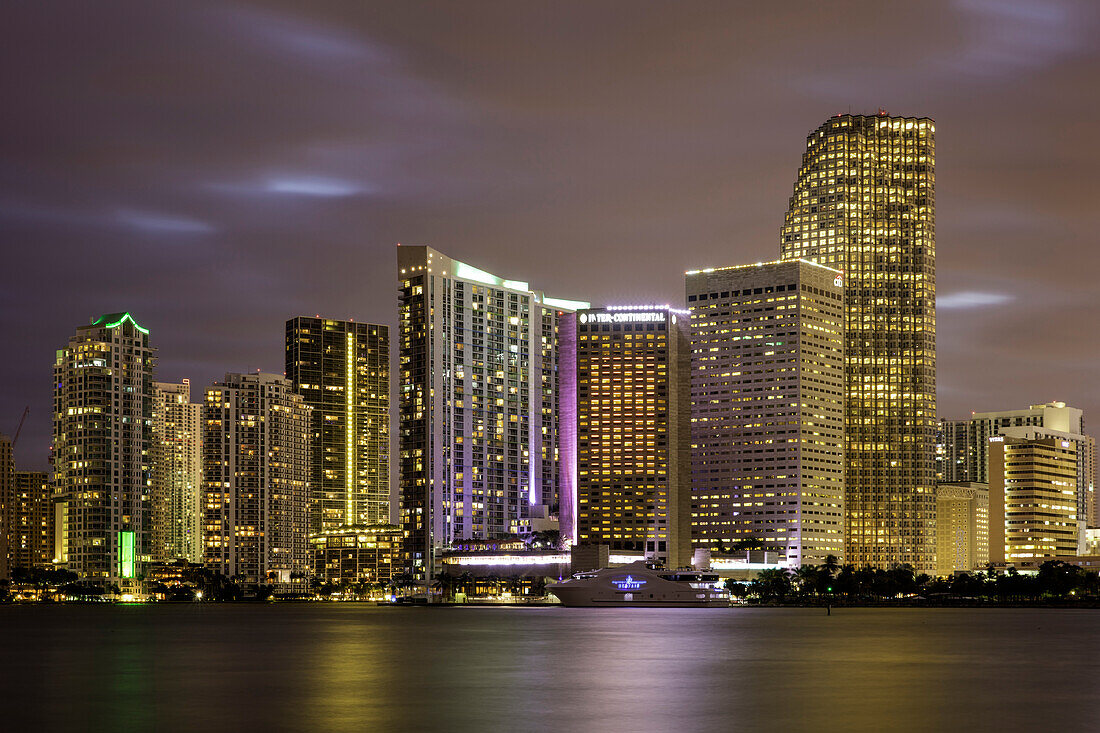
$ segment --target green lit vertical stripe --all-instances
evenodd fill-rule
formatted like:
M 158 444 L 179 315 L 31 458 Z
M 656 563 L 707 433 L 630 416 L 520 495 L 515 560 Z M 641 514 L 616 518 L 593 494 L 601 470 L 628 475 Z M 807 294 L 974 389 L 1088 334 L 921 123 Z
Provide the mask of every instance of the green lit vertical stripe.
M 117 538 L 119 563 L 119 575 L 124 578 L 134 578 L 134 532 L 130 531 L 120 531 Z
M 346 445 L 345 462 L 345 497 L 346 507 L 345 524 L 350 526 L 356 523 L 355 510 L 355 474 L 356 458 L 354 446 L 355 442 L 355 397 L 354 393 L 355 351 L 355 339 L 354 334 L 350 329 L 346 335 L 346 381 L 345 392 L 346 411 L 345 434 Z

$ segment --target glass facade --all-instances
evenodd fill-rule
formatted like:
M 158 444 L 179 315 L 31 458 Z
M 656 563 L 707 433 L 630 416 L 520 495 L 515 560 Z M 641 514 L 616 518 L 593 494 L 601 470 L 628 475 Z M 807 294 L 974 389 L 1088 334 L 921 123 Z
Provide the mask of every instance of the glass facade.
M 310 513 L 311 534 L 346 527 L 390 522 L 389 441 L 389 331 L 388 326 L 312 317 L 297 317 L 286 322 L 286 376 L 312 409 L 310 439 L 311 454 Z
M 407 554 L 414 575 L 421 582 L 437 570 L 439 551 L 457 540 L 488 539 L 509 532 L 516 520 L 529 519 L 534 504 L 557 510 L 560 465 L 575 448 L 562 443 L 556 417 L 559 407 L 559 318 L 589 304 L 548 298 L 521 281 L 503 279 L 422 246 L 398 247 L 400 350 L 399 415 L 399 474 L 402 528 L 407 532 Z
M 935 455 L 936 433 L 935 275 L 935 124 L 930 118 L 892 117 L 883 112 L 876 115 L 835 115 L 809 135 L 781 234 L 781 259 L 806 259 L 843 271 L 845 280 L 846 457 L 845 500 L 847 561 L 886 568 L 896 563 L 910 563 L 921 573 L 935 570 Z

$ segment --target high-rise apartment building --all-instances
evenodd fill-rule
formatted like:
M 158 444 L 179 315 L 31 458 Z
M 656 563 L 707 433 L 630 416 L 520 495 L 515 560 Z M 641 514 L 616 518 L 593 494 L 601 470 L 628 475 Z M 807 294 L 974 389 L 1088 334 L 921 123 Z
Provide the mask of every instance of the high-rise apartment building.
M 957 571 L 968 572 L 985 567 L 989 562 L 989 490 L 986 484 L 967 482 L 954 483 L 941 483 L 937 485 L 937 562 L 935 575 L 943 577 L 950 576 Z
M 305 580 L 312 566 L 308 544 L 310 452 L 309 447 L 310 409 L 288 380 L 274 374 L 227 374 L 224 380 L 206 389 L 203 412 L 204 426 L 203 444 L 204 530 L 204 562 L 208 567 L 230 577 L 238 577 L 243 585 L 272 584 L 284 591 Z
M 11 521 L 9 506 L 14 485 L 14 465 L 12 440 L 4 434 L 0 434 L 0 579 L 9 578 L 11 566 L 9 555 L 9 525 Z
M 1029 438 L 1045 436 L 1068 440 L 1075 444 L 1078 459 L 1077 494 L 1077 508 L 1078 522 L 1094 527 L 1100 520 L 1095 517 L 1096 448 L 1094 438 L 1084 434 L 1083 410 L 1068 407 L 1065 402 L 1055 401 L 1022 409 L 994 412 L 972 413 L 971 418 L 959 420 L 942 420 L 941 444 L 938 448 L 943 456 L 943 480 L 988 482 L 988 458 L 989 438 L 1000 435 Z
M 9 567 L 31 569 L 51 565 L 54 557 L 54 523 L 52 491 L 47 473 L 36 471 L 14 471 L 7 502 L 7 538 Z
M 1079 530 L 1077 518 L 1077 450 L 1073 441 L 1052 437 L 1021 438 L 1001 435 L 990 438 L 988 452 L 990 528 L 990 562 L 1029 562 L 1063 556 L 1072 556 L 1078 554 Z
M 775 551 L 791 566 L 822 563 L 829 554 L 844 559 L 844 328 L 843 277 L 838 271 L 805 260 L 688 271 L 686 279 L 687 304 L 691 314 L 692 466 L 692 531 L 694 543 L 718 551 L 748 548 Z
M 150 344 L 148 332 L 127 313 L 106 314 L 79 328 L 66 347 L 57 352 L 54 370 L 53 467 L 60 546 L 55 553 L 60 563 L 86 580 L 119 587 L 123 590 L 135 588 L 141 565 L 149 556 L 149 503 L 153 382 L 155 351 Z
M 202 562 L 202 440 L 201 405 L 190 401 L 190 381 L 185 379 L 180 383 L 154 382 L 152 416 L 152 462 L 150 554 L 154 562 L 169 562 L 180 558 L 194 563 Z
M 886 568 L 895 563 L 910 563 L 920 572 L 933 572 L 935 554 L 935 449 L 936 431 L 934 122 L 929 118 L 892 117 L 883 112 L 877 115 L 836 115 L 809 135 L 781 234 L 782 260 L 807 259 L 842 271 L 845 283 L 846 451 L 845 501 L 847 561 Z
M 370 525 L 390 522 L 389 443 L 389 328 L 383 325 L 300 316 L 286 322 L 286 376 L 312 409 L 311 447 L 310 533 L 317 533 L 359 525 Z
M 571 504 L 575 443 L 568 443 L 569 431 L 560 431 L 558 416 L 574 410 L 571 393 L 560 386 L 559 361 L 569 341 L 559 339 L 559 318 L 589 304 L 550 298 L 521 281 L 503 279 L 422 246 L 398 246 L 398 276 L 400 295 L 399 475 L 402 525 L 407 534 L 407 552 L 414 575 L 421 581 L 434 574 L 438 551 L 457 540 L 490 538 L 508 532 L 515 520 L 527 518 L 531 506 L 554 506 Z
M 639 551 L 674 568 L 691 563 L 690 353 L 687 312 L 660 306 L 628 306 L 579 310 L 577 314 L 577 418 L 578 460 L 576 535 L 578 544 L 607 544 L 612 551 Z

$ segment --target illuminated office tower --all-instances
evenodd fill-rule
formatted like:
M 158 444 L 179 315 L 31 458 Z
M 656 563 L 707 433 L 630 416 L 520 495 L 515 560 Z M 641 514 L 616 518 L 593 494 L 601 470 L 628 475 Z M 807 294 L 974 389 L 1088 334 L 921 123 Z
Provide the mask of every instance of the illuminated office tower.
M 843 279 L 838 271 L 803 260 L 689 271 L 686 276 L 686 290 L 691 323 L 692 453 L 692 532 L 694 544 L 718 551 L 750 548 L 777 552 L 792 567 L 823 563 L 829 554 L 844 560 L 844 328 Z
M 89 325 L 79 327 L 64 349 L 57 351 L 54 372 L 53 463 L 59 545 L 55 552 L 60 564 L 86 580 L 105 585 L 118 585 L 121 591 L 135 590 L 142 563 L 148 559 L 150 522 L 149 503 L 153 383 L 155 351 L 150 345 L 148 332 L 126 312 L 103 315 Z
M 54 535 L 52 489 L 47 473 L 35 471 L 13 471 L 7 506 L 7 539 L 10 568 L 36 568 L 52 566 L 54 554 Z
M 201 405 L 190 401 L 190 380 L 184 379 L 180 384 L 154 382 L 152 417 L 152 482 L 150 496 L 152 522 L 150 554 L 154 562 L 167 562 L 182 559 L 195 563 L 202 562 L 202 489 L 202 450 Z
M 308 505 L 310 409 L 288 380 L 273 374 L 256 373 L 252 374 L 227 374 L 224 381 L 206 388 L 203 411 L 204 561 L 207 567 L 230 577 L 237 576 L 244 585 L 273 584 L 282 592 L 302 583 L 309 574 L 311 564 L 308 543 Z
M 563 342 L 559 340 L 559 318 L 589 304 L 550 298 L 530 289 L 527 282 L 502 279 L 423 246 L 398 246 L 400 344 L 399 429 L 401 523 L 407 534 L 407 554 L 413 574 L 420 582 L 434 574 L 439 551 L 460 539 L 487 539 L 505 533 L 532 513 L 532 507 L 554 507 L 571 505 L 576 444 L 568 442 L 569 430 L 558 430 L 575 411 L 572 394 L 559 385 L 559 363 Z
M 690 349 L 687 334 L 687 313 L 662 306 L 627 306 L 581 310 L 577 315 L 577 409 L 578 467 L 576 529 L 578 544 L 607 544 L 612 552 L 643 552 L 673 568 L 691 563 Z
M 312 317 L 296 317 L 286 322 L 286 376 L 312 409 L 311 443 L 310 532 L 317 533 L 359 525 L 387 524 L 390 519 L 389 448 L 389 343 L 388 326 Z
M 1022 438 L 1001 435 L 989 439 L 989 491 L 990 559 L 993 563 L 1019 563 L 1076 555 L 1078 551 L 1077 490 L 1077 451 L 1073 441 L 1052 437 Z
M 781 234 L 781 259 L 807 259 L 844 272 L 846 317 L 845 358 L 846 384 L 845 425 L 846 450 L 845 505 L 846 560 L 886 568 L 896 563 L 910 563 L 920 572 L 933 572 L 935 555 L 935 455 L 936 425 L 934 122 L 929 118 L 891 117 L 882 112 L 877 115 L 836 115 L 809 135 Z
M 1094 438 L 1084 434 L 1083 410 L 1068 407 L 1065 402 L 1056 401 L 1039 405 L 1032 405 L 1025 409 L 994 412 L 972 413 L 971 418 L 960 420 L 943 420 L 942 449 L 944 456 L 944 480 L 988 483 L 988 450 L 990 437 L 1001 435 L 1023 438 L 1053 437 L 1073 441 L 1077 452 L 1077 515 L 1082 530 L 1079 534 L 1084 552 L 1084 525 L 1095 526 L 1098 520 L 1095 516 L 1095 493 L 1096 451 Z

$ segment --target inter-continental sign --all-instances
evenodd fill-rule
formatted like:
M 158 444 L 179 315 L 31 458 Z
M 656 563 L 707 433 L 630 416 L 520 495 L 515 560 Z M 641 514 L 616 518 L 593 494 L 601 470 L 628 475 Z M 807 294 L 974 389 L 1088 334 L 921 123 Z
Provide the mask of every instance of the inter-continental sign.
M 638 323 L 663 322 L 668 314 L 661 312 L 617 312 L 613 313 L 583 313 L 579 315 L 580 323 Z

